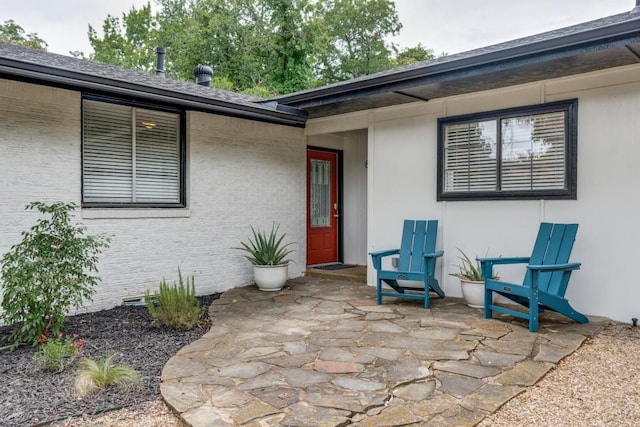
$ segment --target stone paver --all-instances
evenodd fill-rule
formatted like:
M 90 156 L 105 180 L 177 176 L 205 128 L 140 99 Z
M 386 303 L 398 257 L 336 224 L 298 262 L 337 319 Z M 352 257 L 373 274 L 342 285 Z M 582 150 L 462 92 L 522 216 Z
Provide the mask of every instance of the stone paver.
M 201 339 L 180 350 L 166 365 L 162 374 L 161 392 L 166 402 L 187 424 L 195 426 L 366 426 L 431 425 L 472 426 L 544 376 L 559 361 L 576 350 L 586 338 L 597 334 L 609 321 L 604 318 L 591 318 L 591 324 L 580 325 L 555 313 L 546 312 L 541 315 L 539 333 L 529 333 L 523 321 L 506 316 L 483 320 L 482 311 L 469 308 L 456 298 L 432 298 L 430 311 L 415 301 L 385 299 L 383 305 L 375 305 L 375 289 L 359 283 L 314 277 L 305 277 L 289 281 L 283 290 L 274 294 L 262 292 L 253 286 L 228 290 L 209 309 L 213 327 Z

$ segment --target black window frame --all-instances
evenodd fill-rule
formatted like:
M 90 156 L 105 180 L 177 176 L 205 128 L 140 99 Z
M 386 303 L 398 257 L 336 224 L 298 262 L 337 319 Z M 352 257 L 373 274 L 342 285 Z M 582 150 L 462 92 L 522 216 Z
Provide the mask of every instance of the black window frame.
M 571 200 L 577 200 L 577 145 L 578 129 L 577 125 L 578 99 L 571 99 L 555 102 L 504 109 L 442 118 L 438 118 L 437 151 L 437 201 L 504 200 L 538 200 L 542 199 Z M 444 130 L 446 125 L 470 123 L 491 120 L 500 120 L 522 115 L 548 113 L 561 111 L 565 113 L 565 134 L 567 139 L 565 146 L 565 189 L 504 191 L 498 189 L 494 191 L 444 192 L 444 167 L 445 163 Z M 496 185 L 500 187 L 500 177 L 502 166 L 501 156 L 496 156 L 497 167 L 496 171 L 497 177 Z
M 81 99 L 81 208 L 128 208 L 132 209 L 149 208 L 184 208 L 187 206 L 186 183 L 186 110 L 167 104 L 152 103 L 140 100 L 120 98 L 106 95 L 89 93 L 83 93 Z M 112 104 L 176 114 L 179 116 L 179 149 L 180 153 L 179 158 L 180 175 L 179 176 L 179 201 L 175 203 L 134 203 L 106 202 L 85 202 L 84 192 L 84 100 L 94 101 Z

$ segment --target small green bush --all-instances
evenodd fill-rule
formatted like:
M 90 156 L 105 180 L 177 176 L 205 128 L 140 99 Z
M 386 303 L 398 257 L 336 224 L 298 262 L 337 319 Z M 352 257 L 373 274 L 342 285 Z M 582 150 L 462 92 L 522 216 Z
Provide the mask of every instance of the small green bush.
M 150 314 L 154 319 L 156 326 L 186 330 L 193 328 L 199 320 L 204 309 L 200 307 L 196 297 L 194 277 L 187 276 L 185 285 L 180 269 L 178 269 L 179 282 L 169 286 L 164 278 L 161 282 L 159 292 L 152 297 L 147 290 L 145 294 L 145 304 Z
M 98 258 L 103 249 L 109 247 L 110 237 L 103 235 L 86 235 L 84 226 L 72 224 L 71 215 L 76 206 L 74 203 L 57 202 L 49 205 L 41 202 L 34 202 L 27 205 L 24 209 L 37 211 L 46 216 L 39 218 L 31 229 L 22 233 L 22 241 L 14 245 L 0 260 L 0 276 L 2 280 L 2 295 L 0 319 L 15 327 L 8 339 L 16 346 L 22 343 L 32 343 L 44 342 L 50 337 L 57 336 L 69 311 L 82 305 L 84 300 L 91 300 L 96 286 L 100 279 L 97 275 Z
M 61 332 L 58 337 L 53 339 L 49 339 L 46 343 L 41 344 L 37 353 L 33 355 L 34 360 L 41 360 L 48 371 L 55 372 L 61 372 L 75 360 L 87 340 L 81 338 L 76 334 L 64 338 Z
M 116 365 L 113 361 L 115 354 L 104 359 L 96 361 L 88 358 L 84 358 L 80 361 L 80 365 L 76 375 L 75 388 L 78 395 L 82 397 L 104 390 L 112 384 L 121 387 L 126 387 L 137 386 L 143 383 L 140 374 L 136 370 L 125 365 Z

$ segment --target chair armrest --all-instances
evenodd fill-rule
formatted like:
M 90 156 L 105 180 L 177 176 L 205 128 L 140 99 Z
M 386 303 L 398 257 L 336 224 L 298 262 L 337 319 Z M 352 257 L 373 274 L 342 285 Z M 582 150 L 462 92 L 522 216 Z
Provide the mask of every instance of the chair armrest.
M 538 265 L 527 265 L 527 269 L 531 270 L 546 271 L 556 271 L 575 270 L 580 269 L 581 263 L 568 263 L 566 264 L 560 264 Z
M 477 261 L 481 263 L 502 264 L 513 264 L 528 263 L 531 257 L 508 257 L 510 258 L 502 257 L 497 257 L 495 258 L 476 258 Z
M 429 253 L 423 254 L 424 258 L 435 258 L 443 256 L 444 251 L 437 251 L 433 253 Z
M 396 254 L 399 254 L 400 250 L 401 249 L 395 249 L 391 250 L 387 250 L 371 252 L 368 254 L 374 257 L 383 257 Z
M 387 256 L 399 254 L 400 253 L 400 249 L 396 249 L 392 250 L 387 250 L 372 252 L 368 254 L 372 256 L 372 262 L 375 270 L 381 270 L 382 268 L 382 258 Z

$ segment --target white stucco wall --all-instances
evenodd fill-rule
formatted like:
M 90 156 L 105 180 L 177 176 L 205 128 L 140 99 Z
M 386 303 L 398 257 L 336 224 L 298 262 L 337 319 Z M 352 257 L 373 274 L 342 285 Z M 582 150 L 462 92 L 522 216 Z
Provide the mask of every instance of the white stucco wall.
M 289 273 L 291 277 L 301 276 L 306 266 L 306 235 L 305 222 L 306 200 L 306 146 L 303 129 L 268 124 L 196 112 L 187 112 L 187 209 L 80 209 L 76 215 L 88 228 L 90 233 L 107 233 L 113 236 L 110 248 L 104 251 L 100 263 L 101 283 L 88 310 L 109 308 L 122 303 L 122 299 L 140 296 L 148 289 L 155 290 L 164 276 L 170 281 L 177 279 L 177 267 L 181 268 L 183 275 L 194 275 L 198 294 L 204 294 L 221 291 L 253 281 L 251 268 L 240 252 L 231 250 L 250 234 L 249 224 L 268 229 L 274 221 L 281 224 L 280 229 L 287 233 L 287 239 L 296 243 Z M 4 80 L 0 81 L 0 255 L 20 240 L 20 232 L 30 227 L 38 216 L 23 207 L 31 201 L 71 201 L 81 205 L 81 93 Z
M 640 151 L 640 65 L 515 87 L 401 106 L 314 120 L 307 124 L 307 134 L 312 135 L 368 127 L 368 251 L 398 247 L 403 218 L 434 218 L 440 220 L 438 246 L 446 252 L 439 266 L 439 277 L 447 295 L 461 296 L 458 280 L 447 274 L 456 270 L 458 246 L 470 255 L 528 256 L 540 221 L 580 223 L 572 259 L 583 263 L 581 271 L 574 272 L 566 295 L 576 309 L 590 315 L 602 315 L 616 320 L 630 322 L 631 317 L 640 317 L 640 288 L 633 281 L 637 256 L 636 242 L 640 240 L 637 212 L 640 208 L 637 186 L 640 181 L 640 169 L 637 165 Z M 544 201 L 480 201 L 436 202 L 437 118 L 548 102 L 578 98 L 578 200 Z M 499 272 L 506 280 L 521 281 L 520 269 L 506 267 Z M 368 278 L 369 285 L 375 284 L 375 272 L 370 267 Z

